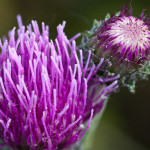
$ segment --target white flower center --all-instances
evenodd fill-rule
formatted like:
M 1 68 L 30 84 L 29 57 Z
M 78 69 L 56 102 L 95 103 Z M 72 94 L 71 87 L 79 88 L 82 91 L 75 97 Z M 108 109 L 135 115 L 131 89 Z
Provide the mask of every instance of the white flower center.
M 107 31 L 107 35 L 108 33 L 110 37 L 116 37 L 112 40 L 113 44 L 118 44 L 123 47 L 127 49 L 130 48 L 134 53 L 137 49 L 138 50 L 137 53 L 140 53 L 141 50 L 146 50 L 149 46 L 150 48 L 150 32 L 147 25 L 144 22 L 144 21 L 131 16 L 129 17 L 122 17 L 118 20 L 116 22 L 109 24 L 111 25 L 111 29 Z

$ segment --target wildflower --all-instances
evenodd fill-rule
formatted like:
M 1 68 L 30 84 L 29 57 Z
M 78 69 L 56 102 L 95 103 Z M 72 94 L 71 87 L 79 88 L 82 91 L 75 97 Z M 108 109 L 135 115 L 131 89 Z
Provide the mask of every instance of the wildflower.
M 118 67 L 114 69 L 116 73 L 118 70 L 125 71 L 129 71 L 129 70 L 133 71 L 135 68 L 140 67 L 143 65 L 144 61 L 148 59 L 148 57 L 150 49 L 150 20 L 148 14 L 145 18 L 144 13 L 144 9 L 142 12 L 140 16 L 136 17 L 132 15 L 132 2 L 130 8 L 129 12 L 127 12 L 127 6 L 124 6 L 118 14 L 109 16 L 108 14 L 106 18 L 106 20 L 97 22 L 98 25 L 94 28 L 96 28 L 94 32 L 92 33 L 89 46 L 93 48 L 94 54 L 99 57 L 102 57 L 109 58 L 114 65 Z
M 82 41 L 81 47 L 86 51 L 91 49 L 94 56 L 93 62 L 96 64 L 95 58 L 101 58 L 103 57 L 109 61 L 108 65 L 109 69 L 107 69 L 110 74 L 117 73 L 115 74 L 120 74 L 121 78 L 120 77 L 121 82 L 126 86 L 130 87 L 134 90 L 135 84 L 137 80 L 145 79 L 150 73 L 148 67 L 146 67 L 150 65 L 149 61 L 150 47 L 150 19 L 148 15 L 144 17 L 144 9 L 139 17 L 133 16 L 132 11 L 132 1 L 128 12 L 127 9 L 127 5 L 122 8 L 120 12 L 115 15 L 109 15 L 108 13 L 104 21 L 95 21 L 93 26 L 91 30 L 84 34 Z
M 49 149 L 47 150 L 63 149 L 79 141 L 88 129 L 90 125 L 93 116 L 95 116 L 103 107 L 108 95 L 117 88 L 117 81 L 115 81 L 118 77 L 108 78 L 98 78 L 94 76 L 101 66 L 104 59 L 101 59 L 98 65 L 90 65 L 91 52 L 90 51 L 86 62 L 83 62 L 83 57 L 82 50 L 77 50 L 75 40 L 76 36 L 69 41 L 64 32 L 65 22 L 57 27 L 58 36 L 54 42 L 49 40 L 49 27 L 42 23 L 42 32 L 41 34 L 36 21 L 32 21 L 32 25 L 28 25 L 26 30 L 22 23 L 20 16 L 18 16 L 19 29 L 17 31 L 18 35 L 16 36 L 15 28 L 9 32 L 9 40 L 4 40 L 4 43 L 0 42 L 1 53 L 0 58 L 0 139 L 2 139 L 4 144 L 9 145 L 11 148 L 21 150 L 36 150 Z M 100 84 L 101 91 L 96 97 L 95 94 L 96 84 Z M 114 81 L 107 86 L 104 84 L 111 81 Z

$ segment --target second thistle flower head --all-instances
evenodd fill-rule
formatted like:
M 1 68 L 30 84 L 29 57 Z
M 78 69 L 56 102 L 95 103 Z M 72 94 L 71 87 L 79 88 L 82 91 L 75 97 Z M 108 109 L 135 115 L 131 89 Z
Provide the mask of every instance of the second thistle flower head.
M 120 70 L 124 72 L 131 70 L 133 71 L 135 68 L 140 67 L 147 58 L 149 54 L 150 48 L 150 19 L 148 16 L 144 17 L 144 9 L 143 11 L 139 17 L 134 17 L 132 14 L 132 3 L 129 10 L 129 12 L 127 12 L 127 6 L 124 6 L 118 14 L 109 16 L 103 21 L 99 21 L 96 26 L 92 29 L 92 36 L 89 43 L 89 46 L 93 48 L 94 54 L 99 57 L 104 57 L 110 59 L 115 68 L 113 71 L 117 71 Z
M 135 91 L 135 85 L 138 80 L 147 79 L 150 73 L 149 69 L 150 67 L 150 63 L 149 59 L 150 55 L 150 20 L 149 15 L 144 16 L 144 9 L 139 17 L 133 16 L 132 11 L 132 2 L 131 2 L 129 11 L 127 11 L 127 5 L 124 6 L 119 13 L 112 15 L 107 14 L 105 20 L 101 20 L 99 21 L 95 20 L 92 29 L 83 34 L 83 37 L 81 43 L 81 48 L 84 49 L 84 52 L 87 53 L 87 51 L 92 50 L 93 57 L 92 60 L 95 65 L 102 57 L 105 58 L 105 63 L 103 70 L 99 72 L 99 76 L 104 72 L 110 75 L 120 74 L 120 84 L 129 87 L 130 91 L 133 92 Z

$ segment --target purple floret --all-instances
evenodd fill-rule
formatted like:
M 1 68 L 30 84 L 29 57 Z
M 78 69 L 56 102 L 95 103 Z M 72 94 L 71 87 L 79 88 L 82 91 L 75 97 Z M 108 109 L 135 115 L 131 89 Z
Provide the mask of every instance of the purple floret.
M 83 62 L 82 50 L 77 50 L 75 39 L 79 36 L 79 34 L 70 40 L 69 41 L 64 32 L 65 22 L 57 27 L 58 36 L 55 41 L 49 40 L 49 27 L 42 23 L 42 34 L 40 31 L 36 21 L 32 21 L 32 24 L 28 25 L 27 29 L 23 26 L 22 21 L 20 16 L 17 16 L 19 27 L 16 34 L 15 28 L 9 32 L 9 40 L 0 41 L 0 47 L 1 51 L 0 60 L 0 137 L 5 145 L 9 145 L 12 149 L 21 150 L 48 150 L 63 149 L 79 141 L 88 129 L 92 119 L 98 112 L 100 112 L 109 94 L 117 88 L 117 76 L 113 78 L 100 79 L 94 76 L 101 66 L 103 60 L 102 58 L 97 66 L 91 66 L 90 63 L 91 52 L 89 52 L 88 61 Z M 100 91 L 97 95 L 95 95 L 98 83 Z M 113 82 L 106 87 L 105 82 Z
M 140 16 L 138 17 L 133 16 L 132 11 L 132 3 L 131 3 L 129 11 L 127 11 L 127 5 L 124 6 L 119 13 L 115 15 L 111 15 L 110 17 L 105 19 L 102 24 L 93 35 L 91 42 L 95 51 L 96 56 L 101 57 L 109 58 L 116 68 L 118 67 L 117 71 L 120 70 L 124 70 L 121 68 L 125 68 L 128 72 L 130 70 L 134 70 L 135 68 L 140 67 L 144 64 L 145 60 L 149 60 L 150 48 L 150 19 L 149 15 L 145 16 L 144 15 L 144 9 L 142 12 Z

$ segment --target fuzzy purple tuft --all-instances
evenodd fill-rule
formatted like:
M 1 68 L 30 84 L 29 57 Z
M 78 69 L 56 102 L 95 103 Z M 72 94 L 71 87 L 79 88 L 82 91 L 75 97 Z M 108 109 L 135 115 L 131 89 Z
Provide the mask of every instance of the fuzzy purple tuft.
M 70 40 L 68 40 L 64 32 L 65 22 L 57 27 L 58 36 L 55 41 L 49 40 L 49 28 L 42 22 L 42 32 L 41 34 L 36 21 L 32 21 L 32 24 L 28 25 L 26 30 L 22 23 L 21 17 L 17 16 L 18 20 L 19 28 L 16 36 L 15 28 L 9 32 L 9 40 L 5 39 L 3 43 L 0 40 L 0 47 L 1 51 L 0 60 L 0 139 L 2 139 L 3 143 L 9 145 L 11 148 L 21 150 L 38 150 L 49 149 L 47 150 L 63 149 L 73 144 L 81 139 L 89 127 L 93 116 L 95 116 L 102 108 L 108 95 L 117 88 L 117 76 L 113 78 L 99 79 L 93 76 L 99 69 L 104 60 L 102 58 L 97 66 L 93 65 L 91 67 L 90 62 L 91 52 L 89 52 L 88 61 L 83 62 L 82 50 L 77 50 L 75 39 L 78 35 Z M 96 83 L 102 88 L 96 97 L 95 95 Z M 108 87 L 103 83 L 113 81 Z
M 115 65 L 123 67 L 125 64 L 127 70 L 131 67 L 131 68 L 142 65 L 144 61 L 149 59 L 148 56 L 150 53 L 150 19 L 148 15 L 144 17 L 144 9 L 142 12 L 140 16 L 135 18 L 132 14 L 132 3 L 131 3 L 129 11 L 127 13 L 127 5 L 122 8 L 119 14 L 115 15 L 111 15 L 108 19 L 106 19 L 96 32 L 94 34 L 92 40 L 92 45 L 94 45 L 94 49 L 96 49 L 95 54 L 100 57 L 110 58 Z M 129 68 L 127 66 L 130 64 Z

